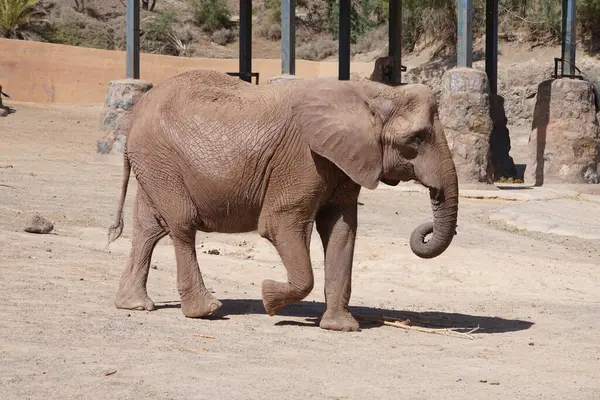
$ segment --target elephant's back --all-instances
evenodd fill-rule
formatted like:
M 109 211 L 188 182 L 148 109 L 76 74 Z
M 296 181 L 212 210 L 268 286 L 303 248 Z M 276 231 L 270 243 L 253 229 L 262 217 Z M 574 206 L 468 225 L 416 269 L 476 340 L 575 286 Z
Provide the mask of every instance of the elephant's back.
M 151 96 L 147 96 L 149 100 L 167 106 L 172 102 L 181 108 L 218 108 L 223 107 L 223 112 L 232 109 L 232 105 L 238 111 L 255 105 L 273 92 L 270 88 L 254 85 L 223 73 L 210 70 L 192 70 L 174 76 L 161 83 L 151 90 Z
M 242 198 L 249 209 L 260 207 L 265 185 L 273 165 L 284 150 L 286 140 L 290 140 L 290 133 L 286 128 L 290 123 L 289 108 L 272 86 L 262 88 L 229 76 L 212 71 L 191 71 L 174 77 L 152 88 L 136 106 L 133 126 L 127 142 L 128 150 L 132 157 L 132 165 L 138 170 L 151 169 L 156 174 L 178 175 L 183 177 L 187 189 L 195 199 L 201 199 L 209 195 L 213 199 L 226 199 Z M 235 210 L 223 203 L 228 213 L 233 216 L 237 211 L 243 215 L 244 210 Z

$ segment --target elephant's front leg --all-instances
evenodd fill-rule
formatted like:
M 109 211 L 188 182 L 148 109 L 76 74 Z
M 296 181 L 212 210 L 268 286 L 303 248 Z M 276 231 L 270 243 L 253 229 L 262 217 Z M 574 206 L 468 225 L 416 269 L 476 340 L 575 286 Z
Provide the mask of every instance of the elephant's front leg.
M 312 222 L 299 222 L 303 218 L 289 217 L 281 217 L 265 228 L 261 235 L 269 240 L 277 250 L 287 271 L 288 282 L 278 282 L 267 279 L 262 283 L 262 296 L 265 309 L 270 316 L 274 315 L 288 304 L 304 299 L 312 291 L 314 284 L 314 278 L 310 258 L 309 247 L 312 228 Z
M 319 326 L 324 329 L 343 331 L 359 331 L 359 324 L 347 309 L 351 293 L 351 278 L 357 222 L 357 202 L 351 204 L 333 205 L 321 209 L 317 215 L 316 222 L 317 229 L 323 244 L 325 255 L 325 289 L 326 309 Z

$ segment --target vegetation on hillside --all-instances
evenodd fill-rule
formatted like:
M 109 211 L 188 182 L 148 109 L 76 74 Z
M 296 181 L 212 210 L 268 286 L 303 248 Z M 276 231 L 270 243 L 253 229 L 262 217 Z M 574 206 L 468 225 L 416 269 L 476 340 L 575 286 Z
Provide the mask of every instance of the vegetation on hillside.
M 37 0 L 0 0 L 0 32 L 4 38 L 27 39 L 30 37 L 28 33 L 35 29 L 34 24 L 41 21 L 42 17 L 35 8 Z
M 0 35 L 11 38 L 37 40 L 74 45 L 110 49 L 124 49 L 125 39 L 124 24 L 125 0 L 52 0 L 0 0 Z M 142 51 L 186 56 L 197 55 L 209 56 L 208 49 L 218 56 L 236 53 L 237 24 L 232 17 L 238 14 L 237 1 L 221 0 L 142 0 Z M 403 50 L 409 53 L 433 44 L 440 50 L 452 50 L 456 43 L 456 0 L 402 0 Z M 561 0 L 500 0 L 499 33 L 501 40 L 540 44 L 555 43 L 560 39 L 561 23 Z M 319 60 L 336 54 L 339 16 L 339 0 L 297 0 L 297 56 L 301 58 Z M 352 48 L 354 53 L 382 52 L 387 44 L 388 0 L 352 0 Z M 281 6 L 280 0 L 255 0 L 253 13 L 258 18 L 254 25 L 255 39 L 265 41 L 264 49 L 270 49 L 273 54 L 279 54 Z M 600 0 L 577 0 L 578 36 L 586 51 L 595 53 L 600 47 Z M 483 36 L 485 28 L 485 0 L 473 0 L 474 8 L 473 25 L 475 38 Z

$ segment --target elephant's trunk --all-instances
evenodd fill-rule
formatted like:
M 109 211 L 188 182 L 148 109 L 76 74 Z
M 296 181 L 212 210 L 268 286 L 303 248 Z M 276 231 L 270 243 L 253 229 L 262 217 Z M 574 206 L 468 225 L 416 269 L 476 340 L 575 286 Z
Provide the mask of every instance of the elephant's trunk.
M 455 167 L 450 155 L 442 162 L 441 169 L 442 172 L 441 177 L 442 186 L 441 190 L 430 188 L 430 196 L 434 218 L 433 222 L 424 223 L 416 228 L 413 232 L 410 238 L 410 246 L 413 253 L 419 257 L 427 259 L 436 257 L 443 253 L 451 243 L 453 238 L 456 233 L 458 206 L 458 182 Z M 429 241 L 425 242 L 425 238 L 429 233 L 433 233 L 432 237 Z

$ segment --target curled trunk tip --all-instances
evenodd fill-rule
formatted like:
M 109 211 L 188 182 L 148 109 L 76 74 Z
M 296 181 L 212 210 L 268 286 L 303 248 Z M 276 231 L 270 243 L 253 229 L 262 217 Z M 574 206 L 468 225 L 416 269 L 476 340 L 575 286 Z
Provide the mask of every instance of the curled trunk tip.
M 426 258 L 426 259 L 435 257 L 438 254 L 434 254 L 429 251 L 425 237 L 428 235 L 433 233 L 433 222 L 427 222 L 422 224 L 415 228 L 410 237 L 410 247 L 414 254 L 421 258 Z
M 419 257 L 425 259 L 429 259 L 434 258 L 442 254 L 449 246 L 451 242 L 451 239 L 441 245 L 438 243 L 432 243 L 434 236 L 428 241 L 424 241 L 426 236 L 434 232 L 434 222 L 427 222 L 418 226 L 413 232 L 410 237 L 410 247 L 413 253 Z

